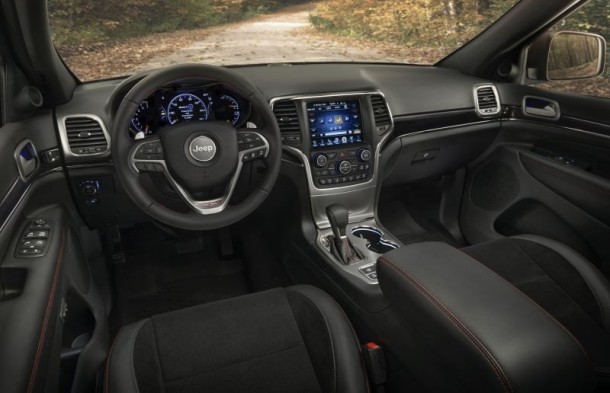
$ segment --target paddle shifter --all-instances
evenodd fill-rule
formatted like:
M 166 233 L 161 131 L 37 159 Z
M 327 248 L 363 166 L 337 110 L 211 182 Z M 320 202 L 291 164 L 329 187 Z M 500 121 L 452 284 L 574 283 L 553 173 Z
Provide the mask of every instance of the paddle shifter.
M 333 238 L 331 242 L 331 251 L 338 260 L 347 265 L 351 263 L 356 262 L 362 259 L 362 255 L 353 246 L 347 236 L 346 230 L 349 220 L 349 211 L 342 205 L 335 204 L 327 207 L 326 211 L 333 234 Z

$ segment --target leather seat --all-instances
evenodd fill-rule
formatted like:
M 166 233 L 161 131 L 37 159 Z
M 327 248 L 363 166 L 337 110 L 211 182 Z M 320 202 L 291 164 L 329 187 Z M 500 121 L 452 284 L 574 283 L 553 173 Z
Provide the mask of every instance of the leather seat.
M 572 249 L 559 242 L 536 235 L 522 235 L 474 245 L 463 249 L 464 252 L 485 265 L 510 282 L 538 304 L 571 332 L 584 348 L 595 368 L 600 387 L 608 388 L 610 384 L 610 284 L 606 278 L 592 263 Z
M 332 298 L 322 291 L 310 286 L 295 286 L 284 289 L 276 289 L 154 316 L 123 327 L 117 335 L 107 362 L 105 390 L 112 393 L 161 392 L 345 392 L 356 393 L 369 391 L 361 357 L 358 341 L 350 324 L 342 310 Z

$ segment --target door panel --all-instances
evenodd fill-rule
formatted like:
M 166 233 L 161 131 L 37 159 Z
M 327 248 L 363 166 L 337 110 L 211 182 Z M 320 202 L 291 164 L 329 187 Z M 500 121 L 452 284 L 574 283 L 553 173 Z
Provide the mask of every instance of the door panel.
M 526 171 L 544 185 L 583 210 L 590 215 L 597 218 L 606 225 L 610 225 L 610 179 L 590 172 L 586 168 L 591 168 L 591 164 L 583 161 L 578 161 L 570 156 L 552 151 L 548 157 L 535 151 L 520 151 L 520 159 Z M 610 151 L 607 156 L 610 157 Z
M 44 111 L 26 121 L 9 123 L 0 129 L 0 165 L 0 296 L 0 392 L 49 392 L 90 391 L 98 369 L 103 362 L 108 344 L 108 332 L 106 320 L 107 305 L 102 301 L 101 290 L 92 276 L 90 265 L 83 253 L 78 228 L 82 226 L 74 208 L 61 161 L 48 152 L 58 152 L 52 113 Z M 34 155 L 40 164 L 31 175 L 25 179 L 20 176 L 16 161 L 15 148 L 24 140 L 30 140 L 37 151 Z
M 577 130 L 566 127 L 559 123 L 520 119 L 503 122 L 501 131 L 491 151 L 470 165 L 461 214 L 462 230 L 469 243 L 476 243 L 500 237 L 528 233 L 549 237 L 564 243 L 575 249 L 588 258 L 610 278 L 610 179 L 607 175 L 607 169 L 610 162 L 610 140 L 606 135 L 584 130 Z M 560 102 L 559 97 L 549 97 Z M 519 107 L 513 107 L 513 111 L 519 111 Z

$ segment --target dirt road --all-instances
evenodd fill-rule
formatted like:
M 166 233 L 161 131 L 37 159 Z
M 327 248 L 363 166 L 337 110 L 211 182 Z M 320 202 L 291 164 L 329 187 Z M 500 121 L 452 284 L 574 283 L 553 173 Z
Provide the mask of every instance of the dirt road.
M 315 5 L 309 4 L 288 8 L 276 13 L 257 17 L 243 21 L 209 28 L 158 33 L 130 39 L 113 44 L 103 43 L 97 47 L 83 48 L 79 51 L 70 50 L 61 56 L 81 80 L 91 80 L 132 74 L 139 71 L 180 63 L 193 62 L 218 65 L 257 64 L 265 63 L 335 61 L 367 61 L 411 63 L 431 63 L 439 58 L 435 48 L 408 48 L 389 44 L 335 36 L 329 33 L 321 33 L 311 26 L 308 18 Z
M 393 58 L 372 47 L 364 48 L 346 46 L 329 38 L 313 34 L 308 15 L 314 9 L 310 6 L 291 8 L 278 13 L 232 24 L 211 28 L 205 38 L 193 42 L 171 54 L 153 58 L 137 69 L 149 69 L 177 63 L 194 62 L 218 65 L 296 62 L 377 60 L 382 61 L 402 61 L 398 58 Z

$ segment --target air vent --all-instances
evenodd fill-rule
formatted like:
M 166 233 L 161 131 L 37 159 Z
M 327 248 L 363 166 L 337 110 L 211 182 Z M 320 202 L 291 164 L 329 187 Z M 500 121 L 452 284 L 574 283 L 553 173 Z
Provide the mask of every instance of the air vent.
M 90 116 L 77 116 L 66 118 L 64 122 L 68 144 L 72 153 L 79 155 L 88 155 L 105 153 L 108 149 L 108 142 L 107 133 L 104 128 L 103 124 L 99 118 Z
M 477 113 L 481 116 L 492 116 L 500 113 L 500 104 L 497 91 L 494 85 L 482 85 L 475 87 L 474 92 L 475 104 Z
M 289 145 L 300 145 L 302 138 L 298 115 L 295 102 L 290 100 L 282 100 L 274 103 L 273 110 L 282 135 L 282 143 Z
M 371 95 L 371 102 L 375 123 L 375 127 L 378 133 L 378 134 L 382 134 L 389 130 L 391 126 L 392 122 L 389 110 L 386 102 L 382 95 Z

